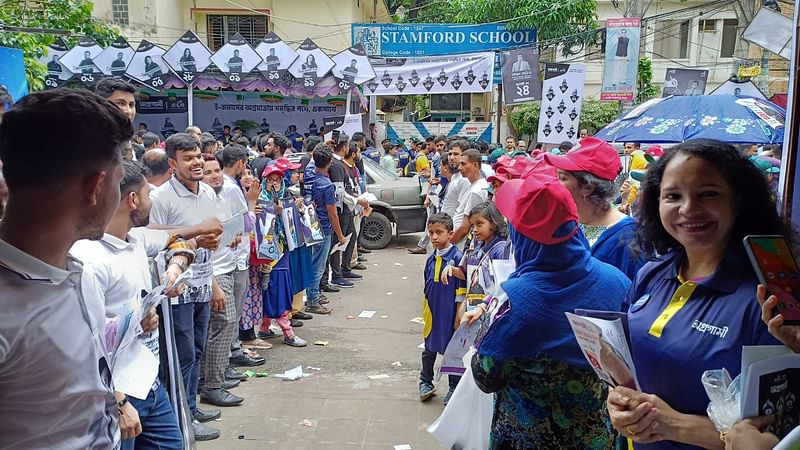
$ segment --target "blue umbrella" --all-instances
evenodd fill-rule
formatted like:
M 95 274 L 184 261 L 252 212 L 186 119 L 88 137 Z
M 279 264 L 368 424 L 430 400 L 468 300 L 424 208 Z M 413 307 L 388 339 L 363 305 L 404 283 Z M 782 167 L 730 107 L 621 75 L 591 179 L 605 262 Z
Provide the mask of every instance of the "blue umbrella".
M 770 144 L 783 142 L 785 113 L 783 109 L 768 101 L 752 97 L 728 95 L 706 95 L 702 96 L 673 96 L 661 99 L 652 99 L 640 105 L 617 119 L 595 134 L 599 138 L 611 142 L 676 143 L 699 138 L 715 139 L 730 143 Z

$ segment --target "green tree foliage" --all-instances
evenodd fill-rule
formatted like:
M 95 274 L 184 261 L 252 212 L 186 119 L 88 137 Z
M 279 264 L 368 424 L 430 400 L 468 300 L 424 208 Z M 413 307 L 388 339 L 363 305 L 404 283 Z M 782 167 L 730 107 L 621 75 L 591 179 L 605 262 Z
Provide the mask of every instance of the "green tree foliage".
M 582 103 L 582 108 L 580 118 L 580 128 L 586 128 L 593 133 L 602 128 L 618 117 L 619 102 L 601 102 L 597 100 L 586 99 Z M 533 102 L 515 106 L 510 115 L 510 120 L 513 127 L 518 135 L 524 135 L 535 136 L 538 130 L 541 102 Z
M 653 73 L 652 72 L 652 63 L 650 59 L 646 57 L 640 57 L 638 65 L 637 88 L 636 103 L 641 103 L 658 95 L 660 90 L 652 84 Z
M 0 23 L 8 26 L 64 30 L 71 33 L 65 39 L 69 45 L 74 45 L 82 35 L 90 35 L 102 46 L 108 46 L 119 34 L 119 29 L 92 17 L 93 4 L 87 0 L 0 0 Z M 23 51 L 27 78 L 30 90 L 43 90 L 46 67 L 36 61 L 46 53 L 46 48 L 57 38 L 53 35 L 9 32 L 0 32 L 0 46 L 15 48 Z

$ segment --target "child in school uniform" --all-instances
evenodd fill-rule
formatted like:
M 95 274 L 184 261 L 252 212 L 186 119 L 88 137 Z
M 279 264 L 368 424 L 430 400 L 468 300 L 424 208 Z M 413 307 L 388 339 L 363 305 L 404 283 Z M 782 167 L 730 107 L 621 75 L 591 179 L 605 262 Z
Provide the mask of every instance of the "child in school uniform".
M 425 322 L 423 334 L 425 342 L 421 357 L 422 365 L 419 386 L 419 397 L 421 401 L 426 401 L 435 395 L 435 388 L 433 384 L 434 366 L 438 354 L 443 354 L 455 330 L 457 302 L 463 300 L 465 292 L 465 282 L 452 277 L 446 285 L 440 279 L 443 270 L 450 266 L 458 265 L 463 257 L 462 252 L 450 242 L 454 232 L 452 219 L 447 213 L 435 213 L 430 216 L 427 223 L 427 232 L 434 250 L 433 254 L 428 257 L 424 271 L 424 290 L 423 315 Z M 449 375 L 449 390 L 443 401 L 444 405 L 448 402 L 461 376 Z

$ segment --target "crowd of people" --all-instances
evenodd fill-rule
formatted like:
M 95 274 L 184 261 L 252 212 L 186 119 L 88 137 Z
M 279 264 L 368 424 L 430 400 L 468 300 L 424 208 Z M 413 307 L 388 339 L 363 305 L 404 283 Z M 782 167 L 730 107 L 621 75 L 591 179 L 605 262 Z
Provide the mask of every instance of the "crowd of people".
M 622 156 L 609 144 L 582 131 L 577 145 L 544 151 L 512 136 L 497 146 L 456 136 L 433 136 L 406 144 L 383 140 L 380 150 L 362 133 L 324 141 L 313 136 L 305 139 L 298 159 L 290 139 L 276 132 L 249 138 L 234 132 L 224 143 L 194 126 L 165 140 L 133 131 L 136 89 L 119 79 L 104 79 L 93 92 L 59 89 L 27 95 L 0 121 L 0 156 L 2 163 L 0 242 L 0 400 L 5 412 L 0 428 L 4 448 L 183 448 L 185 436 L 164 381 L 171 368 L 163 355 L 173 346 L 177 359 L 173 373 L 183 384 L 194 440 L 217 439 L 219 431 L 206 425 L 222 412 L 198 407 L 198 403 L 230 408 L 246 401 L 232 391 L 248 378 L 236 368 L 261 366 L 276 336 L 291 348 L 308 345 L 296 332 L 315 316 L 332 313 L 327 293 L 356 288 L 365 275 L 368 250 L 357 244 L 362 220 L 370 214 L 362 157 L 373 159 L 388 171 L 420 178 L 427 217 L 427 231 L 411 254 L 428 254 L 423 275 L 424 346 L 418 388 L 421 402 L 436 396 L 434 366 L 458 327 L 480 322 L 468 379 L 495 398 L 489 446 L 494 449 L 549 448 L 612 448 L 617 445 L 659 449 L 708 448 L 771 448 L 778 438 L 763 431 L 771 418 L 746 419 L 723 437 L 706 416 L 707 399 L 699 377 L 705 370 L 726 367 L 733 377 L 740 371 L 742 345 L 784 344 L 799 352 L 800 331 L 773 314 L 774 301 L 758 283 L 740 242 L 746 234 L 793 235 L 778 213 L 774 181 L 778 149 L 737 148 L 714 140 L 692 140 L 667 148 L 626 143 Z M 627 312 L 633 361 L 640 390 L 603 384 L 583 356 L 564 313 L 577 309 Z M 322 235 L 319 240 L 289 246 L 291 232 L 278 223 L 274 233 L 275 258 L 264 257 L 256 232 L 267 208 L 279 216 L 283 209 L 313 212 Z M 32 145 L 30 139 L 45 122 L 55 134 L 80 133 L 83 141 L 66 159 L 57 145 Z M 139 310 L 151 291 L 164 292 L 164 301 L 150 311 Z M 451 374 L 443 401 L 446 406 L 463 378 Z M 696 322 L 727 330 L 723 335 L 705 334 Z M 136 329 L 133 344 L 125 338 L 129 324 Z

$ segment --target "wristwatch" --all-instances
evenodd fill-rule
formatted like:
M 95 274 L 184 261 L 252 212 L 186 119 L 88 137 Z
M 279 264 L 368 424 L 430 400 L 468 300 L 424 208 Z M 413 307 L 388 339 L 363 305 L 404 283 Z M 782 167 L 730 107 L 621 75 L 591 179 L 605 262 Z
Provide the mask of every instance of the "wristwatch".
M 124 405 L 128 403 L 128 399 L 127 394 L 123 399 L 117 402 L 118 408 L 120 408 L 121 409 Z

